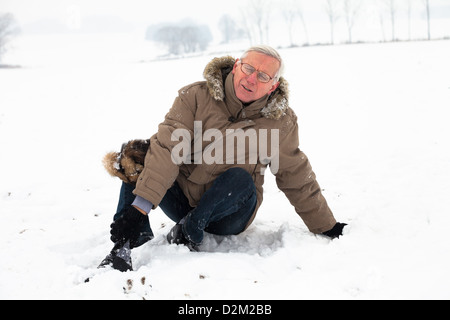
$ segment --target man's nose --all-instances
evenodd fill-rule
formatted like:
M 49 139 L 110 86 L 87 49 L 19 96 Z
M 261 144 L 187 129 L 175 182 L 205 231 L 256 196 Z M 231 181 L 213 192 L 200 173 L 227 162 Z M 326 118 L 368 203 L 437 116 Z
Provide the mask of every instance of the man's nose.
M 257 72 L 253 72 L 251 75 L 247 76 L 247 82 L 251 84 L 256 84 L 257 82 Z

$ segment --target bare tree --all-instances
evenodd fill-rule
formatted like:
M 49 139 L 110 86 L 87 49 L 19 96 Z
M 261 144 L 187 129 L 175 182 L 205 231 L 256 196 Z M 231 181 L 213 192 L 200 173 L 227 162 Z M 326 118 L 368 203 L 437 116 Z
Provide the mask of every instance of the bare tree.
M 253 30 L 252 25 L 247 17 L 247 14 L 242 9 L 241 14 L 241 22 L 245 36 L 246 36 L 250 43 L 250 45 L 253 45 L 255 40 L 254 39 Z
M 295 46 L 294 36 L 295 32 L 295 28 L 297 20 L 299 20 L 303 28 L 305 35 L 305 43 L 309 45 L 309 37 L 306 22 L 304 17 L 302 8 L 301 1 L 297 0 L 285 0 L 280 6 L 282 15 L 287 26 L 291 46 Z
M 197 51 L 198 41 L 198 31 L 196 26 L 186 26 L 181 29 L 181 32 L 179 40 L 179 41 L 185 53 L 190 53 L 195 52 Z
M 333 46 L 334 42 L 334 31 L 336 23 L 339 19 L 338 0 L 326 0 L 325 6 L 325 10 L 328 16 L 329 21 L 330 25 L 330 41 Z
M 364 3 L 359 0 L 343 0 L 343 11 L 344 13 L 347 26 L 348 36 L 349 41 L 347 42 L 352 43 L 352 31 L 355 24 L 357 18 L 360 12 L 362 3 Z
M 167 46 L 168 52 L 171 54 L 177 55 L 183 53 L 191 53 L 199 51 L 204 51 L 212 40 L 212 36 L 209 27 L 204 25 L 195 25 L 189 24 L 184 26 L 172 25 L 163 26 L 153 33 L 151 40 L 153 40 Z
M 309 36 L 307 27 L 305 18 L 304 17 L 303 10 L 300 2 L 297 2 L 298 5 L 296 10 L 297 14 L 299 17 L 303 27 L 304 33 L 305 31 L 306 44 L 310 45 L 309 44 Z
M 413 0 L 406 0 L 406 5 L 408 21 L 408 40 L 411 41 L 412 39 L 411 35 L 412 23 L 412 18 L 413 4 Z
M 430 15 L 430 11 L 429 0 L 423 0 L 424 2 L 425 7 L 426 11 L 427 21 L 428 39 L 429 40 L 431 40 L 431 28 Z
M 224 14 L 220 19 L 218 25 L 219 29 L 221 32 L 223 37 L 223 41 L 224 43 L 228 43 L 233 40 L 236 39 L 242 38 L 243 30 L 239 28 L 233 18 L 228 14 Z
M 175 26 L 165 26 L 160 28 L 155 34 L 153 40 L 167 46 L 168 52 L 171 54 L 177 55 L 181 53 L 180 40 L 180 36 L 182 32 L 181 27 Z
M 269 43 L 270 20 L 269 22 L 270 12 L 270 8 L 271 0 L 250 0 L 247 8 L 241 10 L 243 22 L 244 27 L 247 34 L 251 43 L 255 41 L 261 43 Z
M 377 0 L 379 1 L 375 4 L 378 6 L 376 6 L 378 14 L 378 19 L 380 26 L 381 34 L 382 38 L 381 36 L 383 42 L 386 42 L 385 23 L 385 12 L 386 14 L 385 5 L 385 1 L 387 0 Z
M 281 8 L 281 12 L 287 27 L 291 47 L 295 46 L 293 37 L 294 31 L 294 27 L 297 14 L 296 13 L 294 9 L 295 4 L 293 0 L 286 0 L 282 3 Z
M 16 35 L 19 31 L 19 28 L 17 22 L 12 14 L 8 13 L 2 14 L 0 12 L 0 62 L 3 55 L 6 51 L 6 47 L 8 42 L 11 40 L 12 36 Z
M 396 41 L 396 32 L 395 28 L 397 9 L 397 1 L 395 0 L 386 0 L 386 4 L 388 8 L 390 16 L 391 24 L 392 37 L 392 41 Z

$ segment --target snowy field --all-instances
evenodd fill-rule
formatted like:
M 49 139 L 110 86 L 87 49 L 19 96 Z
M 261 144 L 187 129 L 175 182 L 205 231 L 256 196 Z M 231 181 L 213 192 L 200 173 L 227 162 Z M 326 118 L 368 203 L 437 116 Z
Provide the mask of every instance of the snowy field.
M 58 52 L 58 64 L 32 63 L 18 69 L 0 69 L 0 169 L 0 217 L 3 221 L 0 236 L 0 299 L 373 299 L 450 299 L 450 241 L 448 236 L 450 223 L 450 41 L 315 47 L 281 50 L 287 65 L 286 77 L 291 86 L 291 106 L 299 116 L 301 148 L 309 157 L 325 196 L 338 221 L 349 223 L 342 238 L 333 241 L 311 234 L 280 191 L 269 172 L 265 186 L 265 201 L 253 225 L 240 236 L 220 237 L 207 235 L 201 253 L 191 253 L 187 248 L 168 244 L 164 238 L 174 224 L 158 209 L 151 213 L 151 224 L 156 237 L 153 241 L 132 252 L 135 272 L 123 273 L 112 270 L 96 271 L 96 267 L 112 247 L 109 237 L 109 226 L 116 208 L 121 182 L 105 173 L 101 163 L 104 154 L 120 148 L 122 142 L 136 138 L 150 138 L 170 107 L 179 88 L 202 78 L 203 69 L 212 55 L 180 60 L 139 63 L 137 59 L 114 59 L 114 52 L 93 64 L 79 60 L 80 55 L 65 56 Z M 52 61 L 41 51 L 41 61 Z M 95 273 L 89 284 L 83 280 Z

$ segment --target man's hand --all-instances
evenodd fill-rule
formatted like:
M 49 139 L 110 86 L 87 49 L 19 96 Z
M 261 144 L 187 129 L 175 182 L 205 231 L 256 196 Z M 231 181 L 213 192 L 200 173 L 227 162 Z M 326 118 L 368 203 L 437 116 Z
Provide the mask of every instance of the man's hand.
M 146 216 L 142 213 L 134 206 L 129 206 L 131 207 L 127 208 L 122 216 L 111 224 L 111 230 L 110 232 L 111 236 L 111 240 L 115 243 L 120 241 L 124 243 L 128 240 L 130 240 L 131 246 L 137 240 L 140 234 L 140 225 L 144 220 Z
M 347 224 L 338 222 L 331 230 L 322 233 L 322 234 L 333 239 L 338 238 L 343 235 L 343 229 Z

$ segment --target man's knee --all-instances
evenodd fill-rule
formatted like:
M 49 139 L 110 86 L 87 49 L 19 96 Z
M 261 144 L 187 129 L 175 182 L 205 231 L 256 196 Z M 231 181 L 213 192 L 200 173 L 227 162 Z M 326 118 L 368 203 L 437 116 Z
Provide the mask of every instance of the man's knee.
M 217 182 L 220 185 L 227 188 L 231 188 L 236 191 L 238 191 L 237 194 L 241 194 L 241 196 L 245 197 L 244 194 L 251 195 L 256 193 L 256 187 L 251 174 L 244 169 L 238 167 L 234 167 L 229 169 L 221 175 Z

